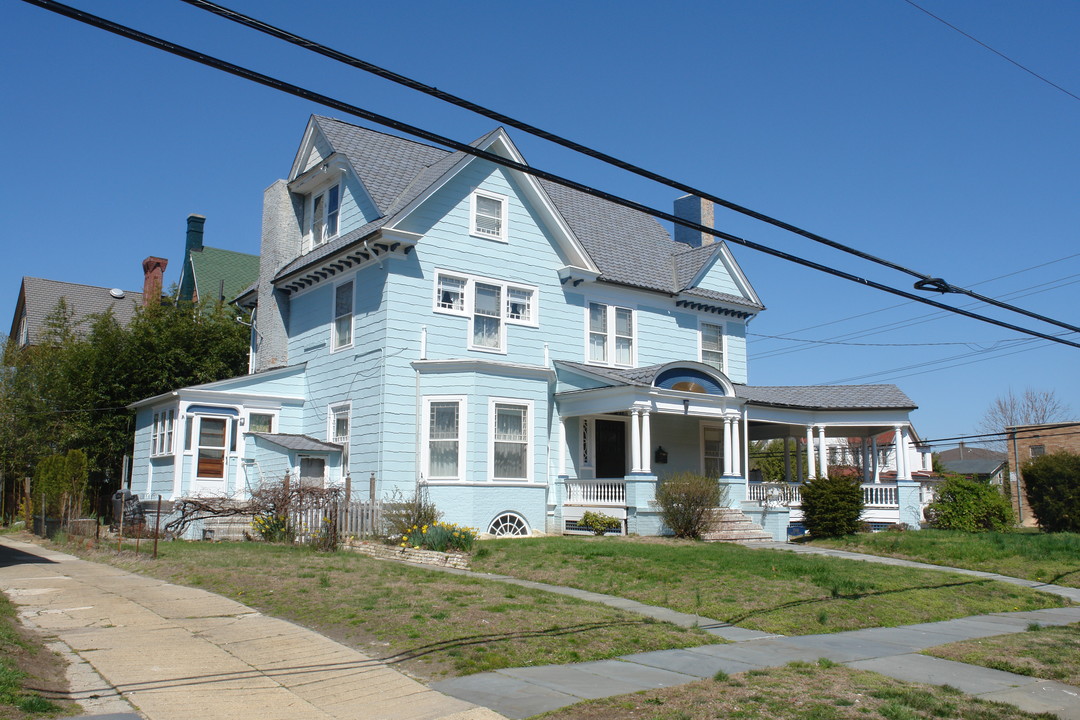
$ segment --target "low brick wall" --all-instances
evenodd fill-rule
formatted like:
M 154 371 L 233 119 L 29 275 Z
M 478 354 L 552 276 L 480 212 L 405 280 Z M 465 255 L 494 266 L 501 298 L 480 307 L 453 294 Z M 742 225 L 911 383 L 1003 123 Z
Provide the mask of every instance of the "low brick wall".
M 400 561 L 418 564 L 440 566 L 461 569 L 469 569 L 469 555 L 441 552 L 411 548 L 395 547 L 379 543 L 355 542 L 343 545 L 343 547 L 381 559 Z

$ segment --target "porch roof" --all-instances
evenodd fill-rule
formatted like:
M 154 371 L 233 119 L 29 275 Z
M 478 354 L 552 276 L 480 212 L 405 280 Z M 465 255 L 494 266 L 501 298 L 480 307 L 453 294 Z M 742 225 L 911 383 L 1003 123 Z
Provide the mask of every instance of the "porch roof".
M 287 449 L 296 451 L 321 452 L 339 452 L 343 449 L 341 445 L 322 441 L 305 435 L 276 433 L 247 433 L 255 437 L 261 438 Z
M 755 405 L 813 410 L 874 410 L 895 409 L 912 410 L 917 408 L 914 402 L 896 386 L 891 384 L 866 385 L 774 386 L 752 386 L 734 383 L 735 398 L 745 400 L 748 405 Z M 556 366 L 563 366 L 572 371 L 594 377 L 616 386 L 650 387 L 659 370 L 671 364 L 624 369 L 603 367 L 568 361 L 556 361 Z

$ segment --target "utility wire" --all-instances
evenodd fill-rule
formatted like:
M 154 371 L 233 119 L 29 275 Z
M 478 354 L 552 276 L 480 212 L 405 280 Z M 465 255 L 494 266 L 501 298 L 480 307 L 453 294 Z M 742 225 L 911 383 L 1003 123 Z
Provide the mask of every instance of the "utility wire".
M 972 291 L 827 238 L 818 234 L 727 200 L 534 126 L 361 59 L 230 9 L 209 0 L 181 0 L 185 3 L 357 69 L 364 71 L 515 128 L 621 169 L 700 198 L 840 251 L 909 275 L 918 279 L 915 289 L 966 295 L 991 305 L 1017 313 L 1079 333 L 1080 327 L 1033 312 Z
M 1080 100 L 1080 97 L 1001 52 L 968 33 L 937 15 L 922 7 L 911 0 L 903 0 L 908 4 L 971 40 L 1010 63 L 1045 83 L 1060 91 L 1076 100 Z
M 788 336 L 780 336 L 757 333 L 748 333 L 749 336 L 800 343 L 828 345 L 858 346 L 863 347 L 919 347 L 942 346 L 965 346 L 983 351 L 988 351 L 998 349 L 995 347 L 985 348 L 979 347 L 986 342 L 969 342 L 953 341 L 949 342 L 895 343 L 864 343 L 827 340 L 818 340 L 806 338 L 795 338 Z M 1005 343 L 1018 342 L 1015 338 L 1002 340 L 990 341 L 995 346 Z
M 143 44 L 294 96 L 331 108 L 511 169 L 573 189 L 588 195 L 710 235 L 754 250 L 869 287 L 1011 330 L 1080 349 L 1080 343 L 1019 326 L 942 303 L 775 249 L 725 232 L 683 219 L 672 214 L 506 158 L 435 133 L 223 60 L 51 0 L 22 0 L 25 2 Z

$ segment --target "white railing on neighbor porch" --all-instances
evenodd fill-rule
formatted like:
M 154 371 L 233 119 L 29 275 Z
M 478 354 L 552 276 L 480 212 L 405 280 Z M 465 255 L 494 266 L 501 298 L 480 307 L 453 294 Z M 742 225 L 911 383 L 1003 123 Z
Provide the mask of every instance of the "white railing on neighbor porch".
M 584 505 L 606 507 L 616 507 L 625 506 L 626 497 L 625 484 L 622 480 L 582 480 L 575 479 L 566 481 L 566 499 L 565 504 L 574 505 Z
M 750 482 L 748 486 L 748 492 L 747 499 L 751 501 L 760 501 L 767 500 L 772 503 L 795 507 L 801 506 L 801 485 L 797 483 L 756 483 Z M 861 484 L 865 507 L 884 507 L 899 508 L 897 486 L 888 484 Z

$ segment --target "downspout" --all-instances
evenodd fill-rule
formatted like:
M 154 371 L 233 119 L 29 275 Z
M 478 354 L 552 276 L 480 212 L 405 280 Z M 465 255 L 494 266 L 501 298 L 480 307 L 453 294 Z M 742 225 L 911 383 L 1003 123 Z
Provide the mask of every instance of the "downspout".
M 421 425 L 423 420 L 422 415 L 420 388 L 420 367 L 414 366 L 415 425 L 414 439 L 415 445 L 414 449 L 415 473 L 415 492 L 418 497 L 422 480 Z M 425 324 L 420 329 L 420 347 L 419 360 L 426 360 L 427 328 Z

